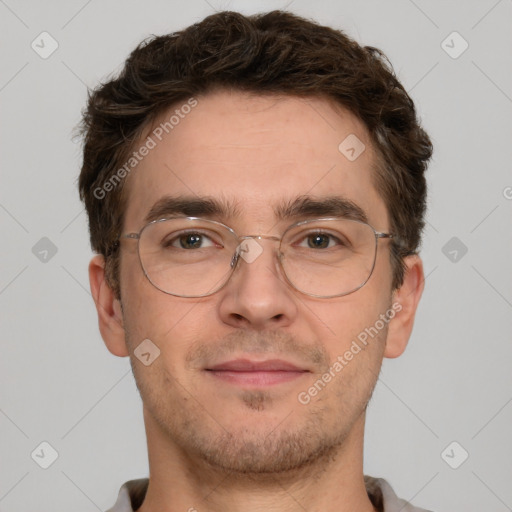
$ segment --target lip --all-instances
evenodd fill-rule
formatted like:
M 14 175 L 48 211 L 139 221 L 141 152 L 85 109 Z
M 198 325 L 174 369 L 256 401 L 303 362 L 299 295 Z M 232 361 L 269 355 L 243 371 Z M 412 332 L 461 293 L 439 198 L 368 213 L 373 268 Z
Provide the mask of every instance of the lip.
M 229 383 L 246 387 L 260 387 L 269 386 L 292 381 L 310 372 L 306 369 L 301 368 L 287 361 L 277 359 L 273 359 L 264 361 L 257 361 L 246 359 L 238 359 L 220 363 L 212 366 L 205 369 L 211 376 Z
M 274 359 L 263 361 L 256 361 L 248 359 L 237 359 L 229 361 L 223 362 L 207 368 L 207 370 L 216 371 L 252 372 L 267 372 L 278 371 L 301 372 L 307 371 L 307 370 L 300 368 L 289 362 L 278 359 Z

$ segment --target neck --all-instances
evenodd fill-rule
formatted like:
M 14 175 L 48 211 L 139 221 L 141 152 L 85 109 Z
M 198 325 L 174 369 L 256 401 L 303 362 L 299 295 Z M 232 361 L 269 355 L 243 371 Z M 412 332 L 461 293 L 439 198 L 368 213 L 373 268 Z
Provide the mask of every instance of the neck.
M 147 435 L 150 472 L 150 482 L 143 505 L 137 512 L 189 511 L 206 512 L 276 512 L 312 510 L 321 510 L 327 512 L 374 512 L 365 488 L 362 463 L 363 457 L 364 412 L 358 419 L 342 444 L 300 468 L 280 473 L 257 474 L 228 472 L 220 468 L 212 466 L 200 457 L 186 453 L 172 441 L 145 410 L 144 415 Z

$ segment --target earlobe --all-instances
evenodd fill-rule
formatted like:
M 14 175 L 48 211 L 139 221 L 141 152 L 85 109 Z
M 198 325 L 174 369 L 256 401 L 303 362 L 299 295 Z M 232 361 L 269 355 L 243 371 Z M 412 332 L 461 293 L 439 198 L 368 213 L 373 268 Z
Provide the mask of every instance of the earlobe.
M 395 316 L 389 323 L 386 345 L 384 356 L 388 358 L 395 358 L 399 356 L 404 352 L 412 332 L 415 315 L 424 287 L 424 277 L 422 259 L 417 255 L 413 255 L 405 257 L 406 270 L 403 283 L 401 287 L 393 293 L 392 304 L 393 308 L 396 312 Z
M 126 344 L 122 312 L 120 303 L 107 283 L 105 277 L 105 261 L 103 255 L 96 255 L 91 260 L 89 266 L 89 276 L 91 292 L 96 306 L 98 317 L 99 329 L 103 339 L 108 349 L 111 353 L 120 357 L 124 357 L 129 355 Z

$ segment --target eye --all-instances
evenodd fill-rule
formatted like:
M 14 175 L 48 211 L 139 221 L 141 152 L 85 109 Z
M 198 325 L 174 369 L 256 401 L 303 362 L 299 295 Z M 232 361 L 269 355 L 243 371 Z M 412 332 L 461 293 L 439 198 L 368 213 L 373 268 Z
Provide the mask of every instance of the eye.
M 327 233 L 318 232 L 308 234 L 304 237 L 298 245 L 301 247 L 306 247 L 312 249 L 327 249 L 333 247 L 337 245 L 344 245 L 339 238 Z
M 170 247 L 188 250 L 200 249 L 217 245 L 205 234 L 197 232 L 187 232 L 185 233 L 173 234 L 166 238 L 166 240 L 163 244 L 164 248 Z

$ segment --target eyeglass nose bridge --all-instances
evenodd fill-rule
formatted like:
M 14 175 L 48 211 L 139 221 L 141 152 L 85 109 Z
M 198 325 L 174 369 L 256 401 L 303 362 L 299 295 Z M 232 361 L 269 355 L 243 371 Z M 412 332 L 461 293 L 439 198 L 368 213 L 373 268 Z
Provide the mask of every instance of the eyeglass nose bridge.
M 248 253 L 251 251 L 245 246 L 244 248 L 244 241 L 251 240 L 261 240 L 263 239 L 268 240 L 272 240 L 276 242 L 281 242 L 282 238 L 277 236 L 271 235 L 246 235 L 238 237 L 238 245 L 230 263 L 230 267 L 234 269 L 242 256 L 245 261 L 252 263 L 263 251 L 263 247 L 254 257 L 250 257 L 248 254 L 245 258 L 241 255 L 244 253 Z M 279 252 L 277 256 L 280 256 Z

